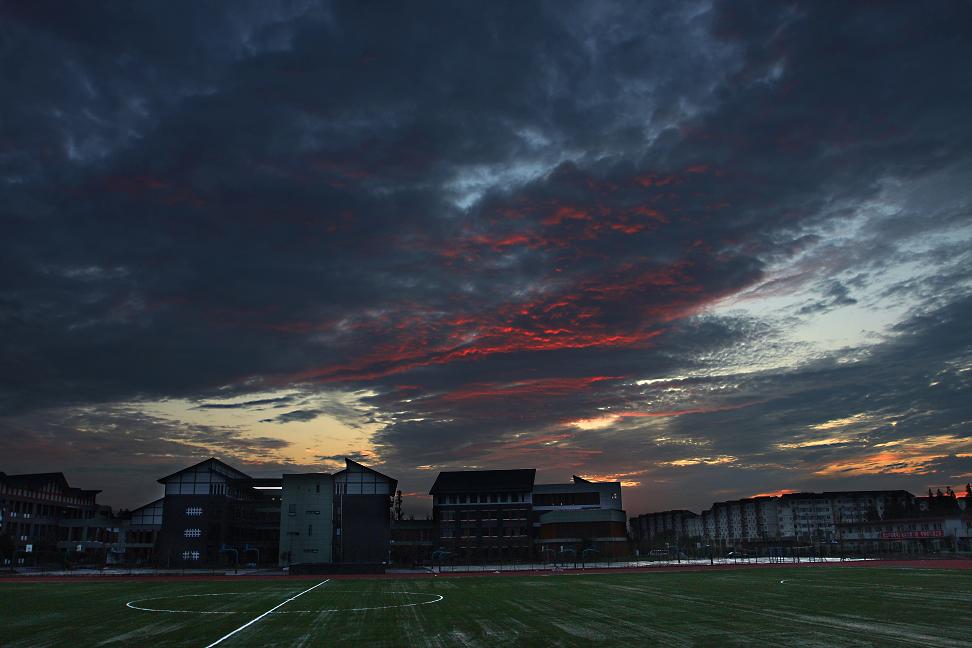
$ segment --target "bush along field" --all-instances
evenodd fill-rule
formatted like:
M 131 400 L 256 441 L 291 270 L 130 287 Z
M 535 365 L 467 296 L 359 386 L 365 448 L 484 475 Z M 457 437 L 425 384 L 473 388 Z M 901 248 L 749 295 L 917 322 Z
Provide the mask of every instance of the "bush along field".
M 392 579 L 166 580 L 102 580 L 0 583 L 0 647 L 9 648 L 52 646 L 309 646 L 353 644 L 404 646 L 588 645 L 599 642 L 630 645 L 687 646 L 703 645 L 906 646 L 972 647 L 972 570 L 819 567 L 647 573 L 567 574 Z

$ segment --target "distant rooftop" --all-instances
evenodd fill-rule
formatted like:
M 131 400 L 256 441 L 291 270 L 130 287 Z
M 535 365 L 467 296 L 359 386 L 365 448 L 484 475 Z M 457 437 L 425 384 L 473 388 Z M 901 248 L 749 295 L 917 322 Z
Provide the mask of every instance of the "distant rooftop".
M 434 495 L 442 493 L 495 491 L 528 491 L 533 489 L 537 469 L 516 469 L 512 470 L 455 471 L 447 472 L 440 472 L 429 492 Z

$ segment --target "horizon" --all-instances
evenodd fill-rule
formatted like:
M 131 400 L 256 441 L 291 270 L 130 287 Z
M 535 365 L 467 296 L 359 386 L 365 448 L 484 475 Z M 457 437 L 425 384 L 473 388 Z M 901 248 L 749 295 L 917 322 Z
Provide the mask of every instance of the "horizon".
M 563 483 L 569 477 L 622 482 L 626 512 L 693 510 L 763 492 L 963 489 L 972 478 L 972 220 L 972 5 L 957 2 L 938 5 L 704 2 L 563 4 L 521 3 L 431 7 L 307 2 L 232 3 L 3 3 L 0 117 L 0 448 L 6 473 L 64 472 L 72 486 L 100 489 L 105 504 L 130 509 L 158 498 L 157 479 L 213 455 L 255 477 L 286 472 L 333 472 L 348 457 L 397 479 L 407 501 L 422 499 L 440 470 L 537 468 L 537 483 Z
M 688 509 L 673 508 L 639 512 L 630 510 L 626 505 L 624 510 L 630 519 L 641 515 L 679 511 L 687 511 L 695 514 L 710 509 L 713 505 L 728 502 L 761 498 L 777 498 L 788 495 L 817 494 L 825 494 L 837 492 L 886 492 L 896 490 L 904 490 L 919 498 L 931 496 L 937 493 L 947 495 L 945 489 L 952 486 L 928 486 L 927 494 L 911 492 L 906 489 L 843 489 L 839 491 L 812 491 L 785 489 L 769 493 L 758 493 L 725 500 L 714 500 L 704 507 L 698 507 L 694 510 Z M 403 500 L 403 512 L 407 519 L 411 516 L 427 515 L 430 520 L 432 513 L 432 497 L 427 493 L 404 492 L 399 489 Z M 113 511 L 133 510 L 163 498 L 163 485 L 159 484 L 160 496 L 133 506 L 118 506 L 108 502 L 99 502 L 103 506 L 108 505 Z M 952 488 L 951 495 L 959 499 L 970 496 L 968 490 L 971 483 L 967 482 L 964 487 Z M 0 470 L 0 475 L 4 474 L 9 477 L 20 477 L 29 474 L 57 474 L 63 471 L 49 471 L 45 473 L 29 473 L 13 474 Z M 538 485 L 551 485 L 573 483 L 573 474 L 570 480 L 534 482 Z M 69 477 L 65 475 L 68 484 L 75 488 L 81 488 L 85 490 L 101 490 L 97 489 L 85 489 L 72 483 Z M 249 475 L 255 479 L 276 477 L 274 475 Z M 210 458 L 226 463 L 220 457 L 208 457 L 195 463 L 203 463 Z M 413 502 L 417 499 L 422 501 L 422 508 L 416 509 Z M 620 482 L 609 483 L 621 483 L 621 493 L 623 498 L 625 486 Z M 496 468 L 490 470 L 520 470 L 515 468 L 511 469 Z M 179 469 L 189 468 L 194 463 Z M 259 489 L 271 487 L 255 487 Z

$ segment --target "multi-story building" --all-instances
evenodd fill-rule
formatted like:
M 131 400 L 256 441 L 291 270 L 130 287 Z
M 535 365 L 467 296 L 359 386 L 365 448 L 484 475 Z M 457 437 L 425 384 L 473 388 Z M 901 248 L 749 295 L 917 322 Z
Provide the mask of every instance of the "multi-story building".
M 622 505 L 620 482 L 593 482 L 574 475 L 571 483 L 555 484 L 538 484 L 534 486 L 531 499 L 535 555 L 550 557 L 584 559 L 613 558 L 629 554 L 625 515 Z
M 428 562 L 432 560 L 432 553 L 434 546 L 434 524 L 431 518 L 427 519 L 391 520 L 391 562 L 398 564 L 414 565 Z
M 5 564 L 34 564 L 42 554 L 68 555 L 75 560 L 105 561 L 110 546 L 117 538 L 117 522 L 111 514 L 111 509 L 97 504 L 96 497 L 101 491 L 71 487 L 62 472 L 12 475 L 0 474 L 0 534 L 11 537 L 12 553 L 1 558 Z
M 887 517 L 899 517 L 915 507 L 915 496 L 903 490 L 886 490 L 882 491 L 845 491 L 814 493 L 790 493 L 779 497 L 780 537 L 798 543 L 834 543 L 837 539 L 837 523 L 852 523 L 883 519 Z
M 441 472 L 432 488 L 435 548 L 459 561 L 492 561 L 544 559 L 562 559 L 568 554 L 579 559 L 583 556 L 619 556 L 627 553 L 627 533 L 621 498 L 621 485 L 617 482 L 592 482 L 575 476 L 571 483 L 534 485 L 535 469 Z
M 397 481 L 361 464 L 346 458 L 346 468 L 334 475 L 334 534 L 333 563 L 369 565 L 386 564 L 390 561 L 390 512 L 393 496 L 397 488 Z
M 531 512 L 531 497 L 534 485 L 535 469 L 497 470 L 440 472 L 430 491 L 433 498 L 433 518 L 437 551 L 449 553 L 450 557 L 460 561 L 498 560 L 530 560 L 532 552 Z
M 759 546 L 837 543 L 838 525 L 890 518 L 899 518 L 919 509 L 914 495 L 900 490 L 883 491 L 844 491 L 817 493 L 791 493 L 778 496 L 761 496 L 715 503 L 699 517 L 700 534 L 707 545 L 724 548 L 740 545 Z M 647 538 L 668 532 L 676 511 L 648 514 L 632 520 L 633 532 Z
M 120 526 L 120 536 L 115 554 L 118 562 L 133 564 L 148 564 L 155 563 L 158 537 L 162 527 L 163 506 L 164 498 L 156 500 L 131 511 L 127 518 L 126 523 Z
M 279 542 L 280 549 L 279 566 L 287 566 L 296 563 L 332 563 L 334 503 L 334 481 L 332 475 L 321 473 L 283 474 L 282 479 Z
M 631 530 L 635 545 L 641 552 L 645 552 L 663 547 L 667 544 L 677 546 L 685 546 L 688 541 L 699 539 L 704 535 L 702 517 L 696 513 L 686 510 L 671 510 L 660 512 L 644 514 L 631 518 Z
M 158 534 L 158 561 L 162 566 L 173 567 L 250 564 L 276 564 L 278 560 L 280 515 L 280 479 L 255 479 L 214 457 L 157 480 L 164 485 L 162 524 Z
M 957 510 L 949 514 L 850 522 L 837 523 L 837 540 L 843 550 L 870 552 L 921 553 L 937 552 L 941 550 L 960 551 L 972 551 L 972 514 Z
M 129 512 L 114 514 L 109 507 L 98 505 L 95 498 L 100 491 L 70 488 L 61 472 L 10 476 L 0 473 L 0 535 L 10 535 L 13 545 L 12 555 L 0 556 L 4 564 L 31 564 L 64 560 L 65 556 L 76 562 L 154 564 L 164 567 L 209 567 L 218 565 L 363 564 L 385 564 L 389 559 L 389 509 L 397 481 L 348 459 L 344 469 L 335 474 L 289 474 L 279 478 L 255 478 L 213 457 L 157 480 L 165 487 L 163 497 Z

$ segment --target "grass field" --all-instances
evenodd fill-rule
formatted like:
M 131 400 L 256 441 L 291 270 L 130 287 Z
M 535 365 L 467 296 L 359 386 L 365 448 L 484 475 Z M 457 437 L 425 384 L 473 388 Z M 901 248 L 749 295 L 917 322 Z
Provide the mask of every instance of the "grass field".
M 412 579 L 335 579 L 306 591 L 324 580 L 307 580 L 164 581 L 0 582 L 0 644 L 3 648 L 55 646 L 212 646 L 330 646 L 344 643 L 393 646 L 584 645 L 599 641 L 630 645 L 937 646 L 972 646 L 972 570 L 815 567 L 678 572 L 416 578 Z

